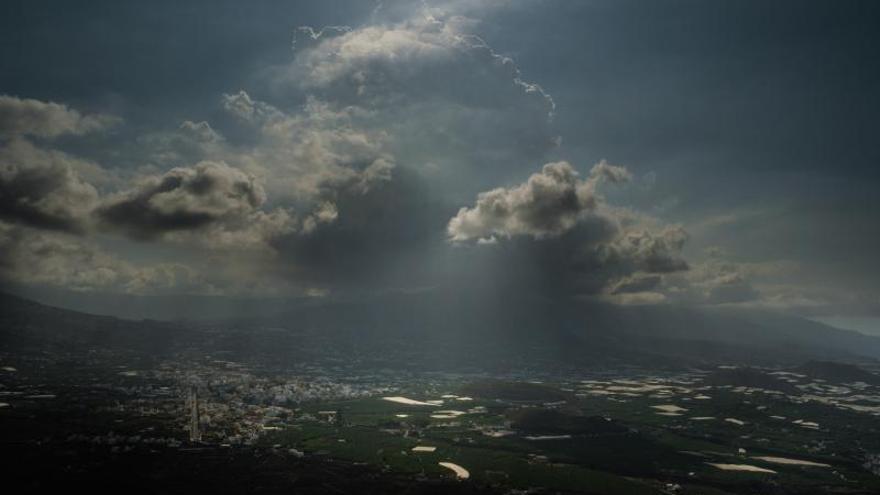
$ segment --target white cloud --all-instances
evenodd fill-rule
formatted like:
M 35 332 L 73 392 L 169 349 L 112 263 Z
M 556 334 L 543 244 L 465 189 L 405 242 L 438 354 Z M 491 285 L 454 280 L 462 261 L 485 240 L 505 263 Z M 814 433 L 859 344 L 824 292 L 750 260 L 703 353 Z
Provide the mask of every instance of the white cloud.
M 119 122 L 118 118 L 104 114 L 83 115 L 79 112 L 64 105 L 51 102 L 45 102 L 33 99 L 24 99 L 7 95 L 0 95 L 0 136 L 30 136 L 51 138 L 66 134 L 81 135 L 92 132 L 105 129 Z
M 593 167 L 588 179 L 581 180 L 576 170 L 567 162 L 557 162 L 545 164 L 539 173 L 532 174 L 525 183 L 509 188 L 498 188 L 479 194 L 474 207 L 464 207 L 448 222 L 447 231 L 450 241 L 457 242 L 498 237 L 529 236 L 537 239 L 561 235 L 575 227 L 584 216 L 595 212 L 600 201 L 595 191 L 598 180 L 618 182 L 629 180 L 630 175 L 624 168 L 610 165 L 603 161 Z
M 666 226 L 659 230 L 634 229 L 624 230 L 612 241 L 598 248 L 599 258 L 603 264 L 627 265 L 638 271 L 650 273 L 666 273 L 686 270 L 688 266 L 686 262 L 678 256 L 688 238 L 687 233 L 679 226 Z
M 497 52 L 473 32 L 474 20 L 418 8 L 406 10 L 404 18 L 396 22 L 376 23 L 353 29 L 316 30 L 304 28 L 297 31 L 296 55 L 292 63 L 270 70 L 267 83 L 279 100 L 300 101 L 306 94 L 336 112 L 358 110 L 357 125 L 360 129 L 380 129 L 384 134 L 385 149 L 397 158 L 394 162 L 415 168 L 431 163 L 435 170 L 434 180 L 441 178 L 451 183 L 459 182 L 461 175 L 481 175 L 497 167 L 524 166 L 558 145 L 559 139 L 552 128 L 551 119 L 555 106 L 552 97 L 538 85 L 525 79 L 514 60 Z
M 219 156 L 264 180 L 273 198 L 307 204 L 332 202 L 338 191 L 350 188 L 363 192 L 368 190 L 375 184 L 389 180 L 396 161 L 386 148 L 387 135 L 382 129 L 371 129 L 355 124 L 364 115 L 364 111 L 356 107 L 337 109 L 315 99 L 309 99 L 298 113 L 286 113 L 267 103 L 252 99 L 245 91 L 223 97 L 225 108 L 258 131 L 258 140 L 252 147 L 224 149 Z

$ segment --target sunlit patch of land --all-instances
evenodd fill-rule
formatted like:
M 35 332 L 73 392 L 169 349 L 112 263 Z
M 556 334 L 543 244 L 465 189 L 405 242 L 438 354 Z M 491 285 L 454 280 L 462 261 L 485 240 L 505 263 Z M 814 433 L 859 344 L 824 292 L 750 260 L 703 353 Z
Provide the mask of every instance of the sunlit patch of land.
M 441 400 L 439 403 L 420 401 L 400 396 L 391 396 L 389 397 L 384 397 L 381 399 L 391 402 L 408 405 L 427 406 L 431 406 L 435 407 L 443 404 Z
M 448 462 L 438 462 L 439 465 L 453 471 L 458 479 L 464 480 L 470 478 L 470 474 L 468 470 L 454 463 Z
M 754 456 L 753 459 L 755 459 L 774 464 L 789 465 L 809 466 L 816 467 L 831 467 L 830 464 L 816 462 L 772 456 Z
M 706 463 L 709 465 L 721 470 L 726 471 L 742 471 L 760 473 L 776 474 L 776 471 L 751 465 L 743 464 L 710 463 Z

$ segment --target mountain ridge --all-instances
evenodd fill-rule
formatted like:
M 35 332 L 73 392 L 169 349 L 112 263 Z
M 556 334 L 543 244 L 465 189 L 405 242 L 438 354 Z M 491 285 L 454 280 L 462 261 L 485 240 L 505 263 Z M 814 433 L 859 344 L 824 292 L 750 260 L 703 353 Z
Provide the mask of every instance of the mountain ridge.
M 385 349 L 400 349 L 408 355 L 422 355 L 436 364 L 536 358 L 573 366 L 610 365 L 645 365 L 665 367 L 696 367 L 713 364 L 744 363 L 765 366 L 796 366 L 812 360 L 856 362 L 872 362 L 880 357 L 880 339 L 798 318 L 752 312 L 736 312 L 675 307 L 625 307 L 589 302 L 532 298 L 483 298 L 467 293 L 425 291 L 420 293 L 393 293 L 359 301 L 315 300 L 300 301 L 285 312 L 273 315 L 192 322 L 134 321 L 61 309 L 0 292 L 4 342 L 59 342 L 130 347 L 155 352 L 168 352 L 182 346 L 200 346 L 239 352 L 271 349 L 283 360 L 286 352 L 298 355 L 306 346 L 318 354 L 323 351 L 382 354 Z

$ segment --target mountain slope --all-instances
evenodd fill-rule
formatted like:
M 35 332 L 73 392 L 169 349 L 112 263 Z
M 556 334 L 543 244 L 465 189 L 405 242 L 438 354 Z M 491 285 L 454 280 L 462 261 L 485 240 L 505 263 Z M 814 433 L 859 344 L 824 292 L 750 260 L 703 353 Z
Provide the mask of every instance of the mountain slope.
M 356 359 L 382 367 L 390 364 L 437 369 L 476 367 L 513 370 L 527 366 L 569 368 L 637 365 L 652 368 L 677 368 L 723 364 L 747 364 L 769 366 L 797 366 L 809 360 L 860 362 L 880 358 L 880 338 L 871 337 L 796 318 L 755 312 L 709 311 L 667 306 L 624 307 L 575 301 L 458 291 L 427 291 L 419 293 L 393 293 L 350 301 L 324 300 L 298 301 L 284 314 L 205 322 L 178 323 L 124 320 L 54 308 L 6 294 L 0 295 L 0 348 L 13 349 L 21 347 L 76 348 L 111 348 L 156 355 L 187 349 L 202 352 L 220 352 L 243 359 L 270 359 L 281 362 L 304 359 Z
M 23 349 L 40 349 L 66 351 L 97 348 L 124 349 L 142 353 L 155 354 L 169 351 L 183 335 L 177 326 L 169 323 L 152 321 L 129 321 L 113 317 L 88 314 L 48 306 L 0 292 L 0 349 L 10 350 Z
M 352 302 L 327 301 L 301 306 L 281 316 L 262 319 L 263 323 L 288 328 L 307 328 L 343 335 L 365 344 L 385 345 L 387 341 L 408 341 L 438 350 L 448 347 L 459 349 L 484 349 L 488 354 L 502 349 L 517 355 L 543 356 L 582 365 L 594 362 L 677 365 L 684 366 L 705 363 L 748 363 L 768 365 L 797 365 L 812 359 L 855 361 L 880 358 L 880 339 L 794 317 L 755 311 L 702 310 L 670 306 L 625 307 L 567 300 L 440 290 L 414 294 L 394 293 Z

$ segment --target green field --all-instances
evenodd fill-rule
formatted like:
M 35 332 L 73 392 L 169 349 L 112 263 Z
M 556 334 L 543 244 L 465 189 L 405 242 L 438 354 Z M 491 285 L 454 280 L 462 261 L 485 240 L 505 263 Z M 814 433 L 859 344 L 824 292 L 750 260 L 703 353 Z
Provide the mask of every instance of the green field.
M 796 493 L 820 487 L 844 493 L 869 493 L 880 485 L 876 479 L 850 459 L 805 451 L 804 443 L 815 442 L 824 434 L 768 419 L 768 408 L 780 415 L 806 411 L 804 407 L 755 396 L 744 402 L 741 397 L 722 390 L 714 392 L 712 400 L 686 402 L 688 416 L 715 416 L 717 420 L 696 422 L 680 417 L 661 416 L 649 406 L 673 401 L 641 397 L 625 402 L 569 396 L 568 402 L 549 411 L 539 404 L 509 401 L 495 397 L 434 407 L 405 405 L 374 398 L 314 404 L 297 411 L 300 419 L 283 430 L 269 432 L 262 440 L 263 444 L 369 464 L 390 471 L 426 477 L 451 477 L 453 473 L 437 464 L 442 461 L 456 462 L 471 473 L 467 482 L 514 488 L 536 487 L 614 494 L 662 493 L 667 483 L 680 485 L 680 493 L 720 494 L 747 491 L 752 487 L 783 483 Z M 479 430 L 487 428 L 506 429 L 524 417 L 553 418 L 552 433 L 571 432 L 571 438 L 527 440 L 522 432 L 504 437 L 490 437 Z M 852 434 L 867 425 L 865 416 L 813 407 L 807 409 L 810 417 L 838 425 Z M 779 456 L 832 464 L 832 468 L 770 464 L 750 456 Z M 748 464 L 774 470 L 777 474 L 721 471 L 707 463 Z M 439 420 L 430 416 L 437 410 L 465 410 L 479 406 L 488 411 Z M 616 426 L 603 431 L 592 431 L 588 417 L 612 417 Z M 335 424 L 316 418 L 318 410 L 337 410 L 342 420 Z M 411 452 L 416 444 L 437 447 L 435 452 Z M 747 422 L 740 426 L 722 420 L 730 416 Z M 540 420 L 528 428 L 541 431 Z M 762 402 L 767 402 L 765 409 L 756 409 Z

